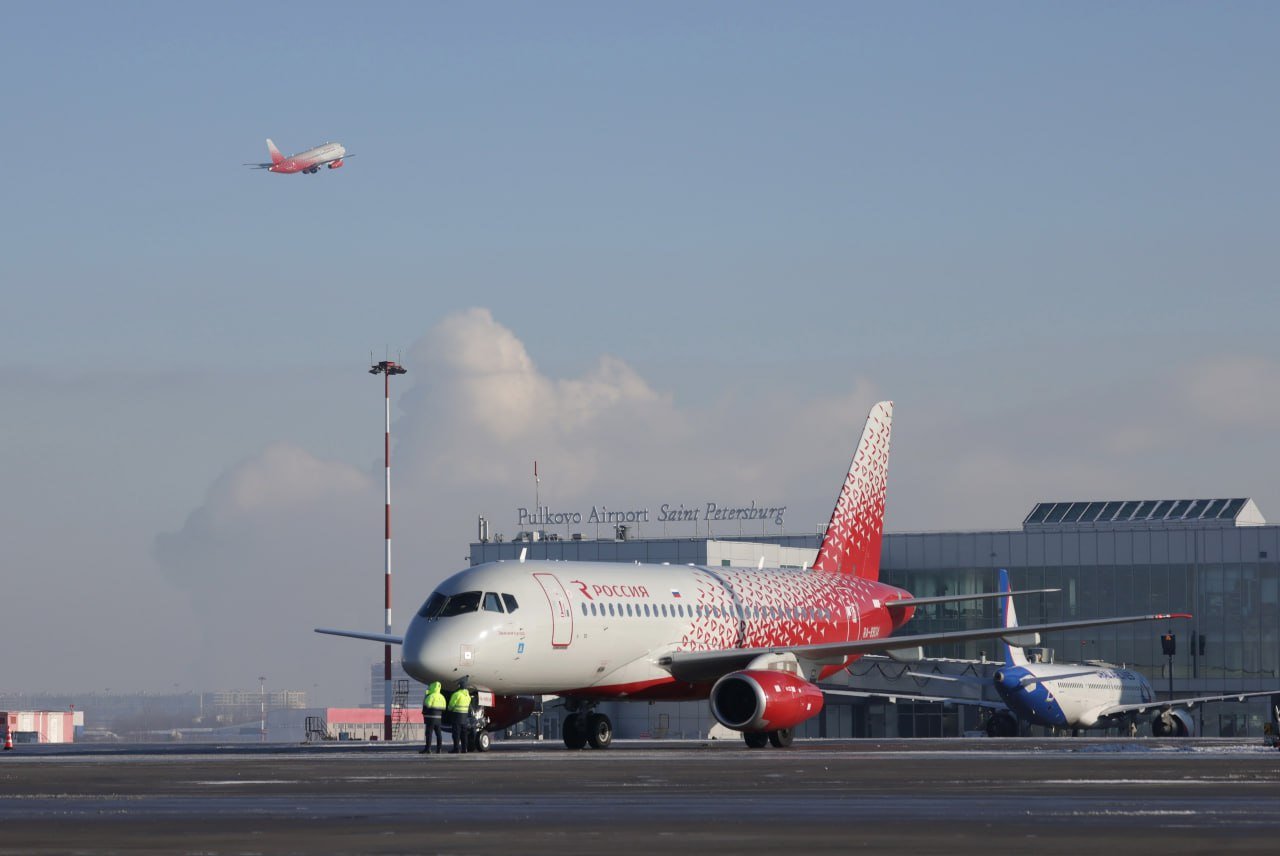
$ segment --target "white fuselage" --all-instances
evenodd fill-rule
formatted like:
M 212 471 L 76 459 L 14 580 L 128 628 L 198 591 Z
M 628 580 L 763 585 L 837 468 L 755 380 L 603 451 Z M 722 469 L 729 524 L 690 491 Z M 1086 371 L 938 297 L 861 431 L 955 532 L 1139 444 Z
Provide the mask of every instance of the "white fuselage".
M 621 565 L 616 563 L 528 561 L 492 563 L 465 570 L 444 581 L 408 625 L 401 654 L 406 672 L 419 680 L 453 682 L 466 675 L 474 686 L 501 694 L 559 693 L 598 697 L 700 697 L 707 687 L 678 683 L 657 660 L 676 651 L 705 651 L 782 645 L 800 645 L 887 636 L 894 630 L 881 603 L 886 595 L 906 593 L 877 582 L 829 572 L 743 568 L 712 568 L 681 565 Z
M 1136 671 L 1125 668 L 1090 668 L 1086 666 L 1063 664 L 1029 664 L 1021 666 L 1007 666 L 999 673 L 1005 680 L 996 682 L 996 689 L 1009 707 L 1024 718 L 1038 725 L 1077 728 L 1088 728 L 1097 725 L 1102 711 L 1121 705 L 1139 704 L 1153 701 L 1154 693 L 1147 679 Z
M 340 143 L 326 143 L 291 156 L 289 159 L 301 163 L 322 163 L 342 158 L 346 154 L 346 150 Z

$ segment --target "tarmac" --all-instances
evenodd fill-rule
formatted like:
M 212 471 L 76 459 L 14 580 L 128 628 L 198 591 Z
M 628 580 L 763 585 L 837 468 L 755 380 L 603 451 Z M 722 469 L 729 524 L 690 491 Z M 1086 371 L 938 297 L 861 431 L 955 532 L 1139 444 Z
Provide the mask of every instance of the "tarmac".
M 496 743 L 488 754 L 423 756 L 415 745 L 329 744 L 314 746 L 27 746 L 0 756 L 0 855 L 73 852 L 82 854 L 493 853 L 786 853 L 868 852 L 1073 854 L 1128 850 L 1135 853 L 1275 853 L 1280 841 L 1280 753 L 1256 740 L 984 739 L 799 741 L 790 749 L 747 750 L 740 742 L 617 742 L 609 751 L 568 751 L 557 743 Z

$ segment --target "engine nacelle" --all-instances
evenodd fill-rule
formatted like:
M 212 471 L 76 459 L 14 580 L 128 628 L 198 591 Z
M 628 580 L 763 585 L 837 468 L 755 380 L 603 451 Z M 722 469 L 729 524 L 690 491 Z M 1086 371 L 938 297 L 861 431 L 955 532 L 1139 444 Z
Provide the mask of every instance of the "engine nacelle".
M 1195 731 L 1195 721 L 1185 709 L 1161 711 L 1156 713 L 1152 720 L 1152 735 L 1158 737 L 1188 737 L 1193 735 Z
M 745 670 L 726 675 L 718 680 L 711 690 L 709 699 L 712 714 L 719 723 L 734 730 L 749 732 L 761 732 L 791 729 L 821 712 L 824 701 L 822 692 L 817 686 L 792 673 L 778 670 Z
M 333 169 L 340 168 L 343 164 L 343 159 L 339 159 L 328 164 L 328 169 Z

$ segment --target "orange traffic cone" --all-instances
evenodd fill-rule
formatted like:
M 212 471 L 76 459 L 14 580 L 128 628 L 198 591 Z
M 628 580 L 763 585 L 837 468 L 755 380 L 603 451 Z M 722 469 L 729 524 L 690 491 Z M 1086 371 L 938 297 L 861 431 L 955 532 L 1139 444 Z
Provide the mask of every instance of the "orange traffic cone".
M 4 750 L 13 750 L 14 748 L 12 733 L 11 729 L 6 728 L 6 734 L 4 746 Z

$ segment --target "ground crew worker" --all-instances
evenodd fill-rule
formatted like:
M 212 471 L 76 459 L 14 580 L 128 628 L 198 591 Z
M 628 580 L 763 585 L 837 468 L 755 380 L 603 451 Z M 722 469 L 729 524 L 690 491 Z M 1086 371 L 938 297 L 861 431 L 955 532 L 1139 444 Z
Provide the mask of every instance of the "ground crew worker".
M 459 680 L 457 688 L 450 697 L 448 703 L 448 710 L 451 720 L 453 745 L 450 754 L 466 754 L 469 734 L 471 696 L 467 689 L 467 681 L 465 677 Z
M 441 724 L 443 715 L 447 706 L 447 700 L 441 692 L 441 683 L 437 681 L 428 685 L 425 691 L 422 706 L 425 746 L 420 754 L 430 753 L 433 733 L 436 741 L 436 754 L 440 754 L 442 750 L 443 737 Z

